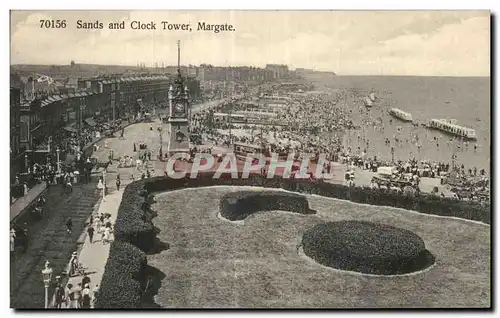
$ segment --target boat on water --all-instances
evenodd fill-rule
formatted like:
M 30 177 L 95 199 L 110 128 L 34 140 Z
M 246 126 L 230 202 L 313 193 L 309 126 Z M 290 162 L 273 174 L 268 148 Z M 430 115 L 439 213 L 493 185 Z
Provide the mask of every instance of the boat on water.
M 412 114 L 405 112 L 397 108 L 392 108 L 390 109 L 389 109 L 388 113 L 392 116 L 403 121 L 410 122 L 412 122 L 413 121 Z
M 456 120 L 452 119 L 431 119 L 426 126 L 427 128 L 439 130 L 465 139 L 476 140 L 477 138 L 475 130 L 471 128 L 465 127 L 458 125 Z

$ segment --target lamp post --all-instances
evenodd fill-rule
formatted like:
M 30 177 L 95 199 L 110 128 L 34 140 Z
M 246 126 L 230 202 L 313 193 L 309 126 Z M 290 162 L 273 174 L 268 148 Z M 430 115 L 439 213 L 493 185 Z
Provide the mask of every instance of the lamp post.
M 47 260 L 45 264 L 45 268 L 41 271 L 42 273 L 43 280 L 45 289 L 45 309 L 49 308 L 49 288 L 52 278 L 53 269 L 50 266 L 50 262 Z
M 60 150 L 58 146 L 56 149 L 57 159 L 56 157 L 57 161 L 57 170 L 58 174 L 61 172 L 60 167 Z
M 26 173 L 29 173 L 28 160 L 28 155 L 29 154 L 25 153 L 25 165 Z
M 395 149 L 394 147 L 391 147 L 391 153 L 392 159 L 392 163 L 394 163 L 394 159 Z

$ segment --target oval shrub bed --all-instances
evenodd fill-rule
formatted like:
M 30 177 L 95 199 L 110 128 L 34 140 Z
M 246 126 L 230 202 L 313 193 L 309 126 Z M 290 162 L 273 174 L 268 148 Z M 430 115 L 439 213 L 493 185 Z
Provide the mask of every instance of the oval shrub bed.
M 416 234 L 411 231 L 383 224 L 364 221 L 341 221 L 339 222 L 330 222 L 319 224 L 305 232 L 302 239 L 304 253 L 322 265 L 338 269 L 378 275 L 393 275 L 410 273 L 424 269 L 434 263 L 434 258 L 430 252 L 426 250 L 424 241 Z
M 261 211 L 268 211 L 277 210 L 293 212 L 301 214 L 313 214 L 315 212 L 309 208 L 309 204 L 307 198 L 299 194 L 276 191 L 267 191 L 263 192 L 249 191 L 239 191 L 226 194 L 220 199 L 220 212 L 223 217 L 232 221 L 244 220 L 251 214 Z

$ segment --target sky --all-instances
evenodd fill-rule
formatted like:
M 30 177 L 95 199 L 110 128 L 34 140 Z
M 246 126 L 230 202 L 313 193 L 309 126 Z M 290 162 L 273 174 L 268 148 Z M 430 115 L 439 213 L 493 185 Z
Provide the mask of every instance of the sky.
M 198 65 L 204 63 L 220 66 L 235 66 L 248 65 L 262 67 L 269 63 L 287 64 L 291 68 L 308 68 L 335 72 L 340 75 L 403 75 L 426 76 L 490 76 L 490 13 L 486 11 L 171 11 L 11 11 L 11 64 L 69 64 L 71 60 L 80 63 L 130 65 L 144 63 L 148 66 L 161 65 L 175 65 L 177 60 L 176 42 L 180 39 L 182 52 L 181 63 Z M 213 24 L 233 24 L 235 31 L 217 33 L 196 30 L 198 21 Z M 161 21 L 172 23 L 191 23 L 192 32 L 161 30 Z M 67 20 L 66 29 L 51 29 L 39 28 L 42 20 Z M 104 23 L 104 30 L 77 29 L 76 20 L 88 22 L 99 21 Z M 130 25 L 131 21 L 156 22 L 157 30 L 131 30 Z M 125 21 L 126 30 L 109 30 L 108 23 Z

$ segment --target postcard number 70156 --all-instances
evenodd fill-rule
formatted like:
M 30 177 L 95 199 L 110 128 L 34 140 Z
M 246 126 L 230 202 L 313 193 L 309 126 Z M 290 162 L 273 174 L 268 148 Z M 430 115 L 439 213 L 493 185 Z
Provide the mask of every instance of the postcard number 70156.
M 66 20 L 39 20 L 40 24 L 40 28 L 66 28 L 67 25 Z

